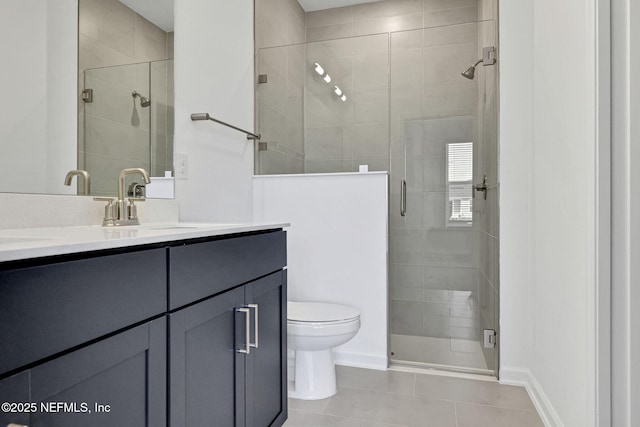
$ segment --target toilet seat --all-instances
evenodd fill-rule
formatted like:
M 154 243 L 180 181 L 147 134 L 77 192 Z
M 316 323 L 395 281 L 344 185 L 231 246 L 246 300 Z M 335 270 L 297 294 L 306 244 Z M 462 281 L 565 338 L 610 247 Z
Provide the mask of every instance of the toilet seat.
M 335 304 L 311 302 L 296 302 L 288 301 L 288 309 L 287 320 L 289 324 L 304 325 L 332 325 L 350 323 L 359 320 L 360 314 L 358 311 L 351 307 Z

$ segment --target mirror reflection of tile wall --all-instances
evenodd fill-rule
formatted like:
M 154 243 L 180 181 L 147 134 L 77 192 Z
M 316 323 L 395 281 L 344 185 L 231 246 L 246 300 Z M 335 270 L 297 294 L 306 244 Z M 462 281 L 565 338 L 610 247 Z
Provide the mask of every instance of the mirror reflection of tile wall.
M 91 87 L 94 91 L 94 101 L 91 105 L 78 100 L 78 168 L 86 169 L 92 176 L 92 195 L 104 196 L 117 194 L 117 181 L 119 172 L 126 167 L 144 167 L 154 176 L 164 176 L 164 170 L 172 170 L 173 156 L 173 61 L 165 61 L 173 59 L 173 32 L 166 32 L 116 0 L 79 0 L 79 99 L 84 87 Z M 150 108 L 142 108 L 139 98 L 135 99 L 130 95 L 133 89 L 151 100 Z

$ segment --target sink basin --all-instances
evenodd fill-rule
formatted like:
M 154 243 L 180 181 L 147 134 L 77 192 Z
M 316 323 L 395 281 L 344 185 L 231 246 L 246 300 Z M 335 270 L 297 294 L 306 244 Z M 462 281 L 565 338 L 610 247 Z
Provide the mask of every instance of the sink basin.
M 5 244 L 25 243 L 30 242 L 35 242 L 39 241 L 52 240 L 50 239 L 44 238 L 40 238 L 18 237 L 0 237 L 0 245 Z

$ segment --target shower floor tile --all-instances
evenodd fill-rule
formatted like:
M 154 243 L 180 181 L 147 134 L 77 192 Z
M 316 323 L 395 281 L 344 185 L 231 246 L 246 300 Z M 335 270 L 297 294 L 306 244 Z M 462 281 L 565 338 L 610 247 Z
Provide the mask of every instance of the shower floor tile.
M 461 339 L 426 337 L 409 335 L 391 334 L 391 341 L 392 359 L 398 361 L 404 361 L 445 365 L 465 368 L 482 369 L 488 369 L 480 343 L 476 340 L 467 340 Z

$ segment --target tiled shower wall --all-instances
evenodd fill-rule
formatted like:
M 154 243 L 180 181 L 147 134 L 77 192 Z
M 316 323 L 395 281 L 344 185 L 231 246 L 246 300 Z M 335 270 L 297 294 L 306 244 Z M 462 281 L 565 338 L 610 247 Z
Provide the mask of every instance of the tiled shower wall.
M 320 61 L 351 99 L 344 106 L 328 93 L 322 94 L 322 82 L 314 84 L 318 79 L 311 73 L 307 73 L 307 86 L 305 112 L 305 172 L 346 172 L 357 171 L 360 164 L 367 164 L 370 170 L 389 170 L 389 139 L 393 145 L 398 119 L 393 114 L 402 115 L 405 109 L 422 108 L 422 86 L 417 96 L 413 86 L 423 84 L 423 57 L 412 55 L 423 48 L 422 35 L 417 33 L 404 37 L 393 32 L 477 21 L 477 3 L 473 0 L 460 0 L 449 2 L 438 0 L 389 0 L 306 13 L 307 69 L 311 69 L 314 63 Z M 437 65 L 441 65 L 449 58 L 440 56 Z M 389 84 L 394 88 L 389 99 Z M 438 41 L 425 43 L 437 45 Z M 389 60 L 389 45 L 392 50 Z M 443 94 L 434 93 L 442 98 Z
M 141 66 L 117 67 L 108 72 L 99 74 L 102 78 L 89 78 L 86 86 L 94 89 L 94 105 L 86 104 L 79 99 L 78 142 L 79 147 L 78 160 L 79 167 L 87 170 L 92 175 L 92 195 L 113 195 L 117 190 L 117 178 L 120 171 L 127 167 L 142 167 L 153 172 L 160 172 L 172 165 L 172 149 L 173 118 L 172 95 L 167 95 L 173 83 L 172 71 L 163 71 L 160 79 L 170 83 L 159 95 L 157 100 L 151 97 L 154 117 L 150 118 L 148 109 L 141 108 L 138 100 L 134 103 L 130 92 L 135 89 L 149 98 L 149 64 L 145 73 Z M 173 33 L 168 33 L 153 24 L 117 0 L 79 0 L 79 96 L 85 87 L 85 70 L 169 59 L 173 58 Z M 143 160 L 140 155 L 145 149 L 147 154 Z M 150 122 L 158 127 L 151 131 Z
M 257 120 L 262 139 L 269 146 L 267 151 L 257 152 L 256 172 L 262 174 L 358 171 L 358 165 L 367 164 L 370 170 L 389 170 L 389 101 L 388 97 L 389 77 L 388 41 L 390 32 L 476 21 L 478 16 L 477 0 L 391 0 L 305 13 L 296 0 L 256 0 L 256 41 L 258 73 L 268 75 L 268 84 L 257 84 L 258 101 Z M 322 87 L 310 72 L 317 61 L 323 61 L 334 80 L 331 86 Z M 333 88 L 333 83 L 339 83 L 349 98 L 345 104 L 337 104 L 327 88 Z M 268 47 L 291 45 L 305 42 L 319 42 L 306 45 L 262 49 Z M 344 37 L 378 35 L 374 36 L 350 39 Z
M 262 137 L 260 142 L 266 142 L 268 147 L 267 151 L 256 151 L 256 174 L 304 173 L 304 142 L 303 127 L 305 63 L 305 36 L 304 11 L 296 0 L 255 0 L 255 32 L 257 67 L 257 74 L 267 74 L 268 83 L 261 84 L 256 83 L 257 105 L 256 109 L 258 130 Z
M 307 43 L 307 69 L 305 91 L 305 171 L 309 173 L 342 172 L 358 171 L 358 165 L 368 165 L 369 170 L 388 170 L 389 146 L 389 41 L 388 33 L 376 35 Z M 312 68 L 317 61 L 333 79 L 328 85 Z M 335 93 L 335 85 L 346 95 L 346 101 L 342 101 Z

